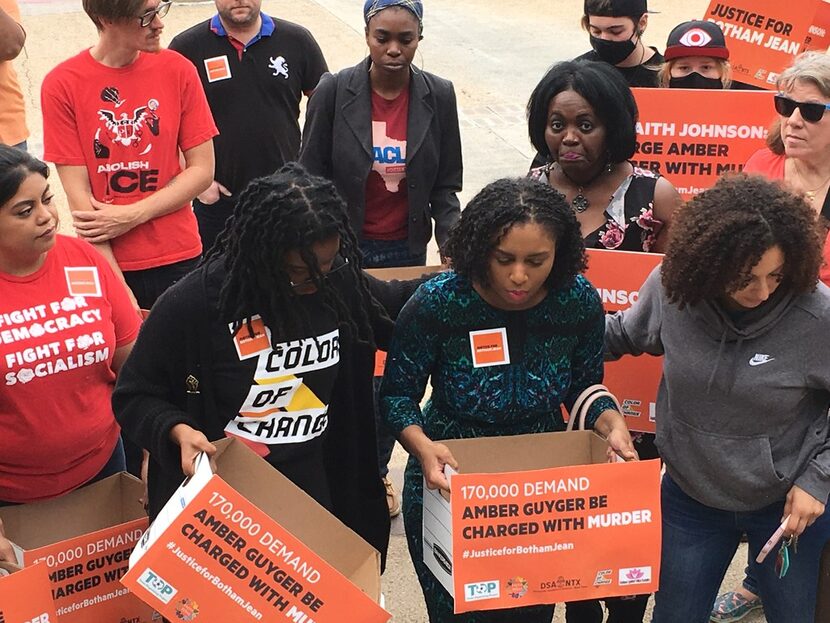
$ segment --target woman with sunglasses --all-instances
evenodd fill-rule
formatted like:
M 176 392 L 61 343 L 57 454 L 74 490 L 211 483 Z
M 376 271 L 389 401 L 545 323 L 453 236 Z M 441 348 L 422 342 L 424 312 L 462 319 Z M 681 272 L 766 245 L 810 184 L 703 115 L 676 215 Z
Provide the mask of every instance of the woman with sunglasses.
M 746 164 L 744 172 L 761 174 L 770 179 L 781 181 L 786 188 L 803 195 L 826 228 L 830 223 L 830 195 L 827 190 L 830 185 L 830 115 L 825 115 L 830 101 L 830 58 L 825 54 L 808 52 L 797 57 L 793 65 L 783 72 L 777 82 L 778 93 L 774 97 L 775 110 L 779 115 L 770 129 L 766 147 L 755 153 Z M 740 621 L 752 611 L 763 607 L 754 560 L 750 556 L 744 580 L 738 588 L 718 595 L 711 614 L 711 621 L 718 623 Z M 820 278 L 830 286 L 830 270 L 827 263 L 830 258 L 830 237 L 825 239 L 824 252 L 825 261 L 820 271 Z
M 743 533 L 747 535 L 752 560 L 784 521 L 783 537 L 792 547 L 781 550 L 781 544 L 755 569 L 769 623 L 813 623 L 820 552 L 830 536 L 830 517 L 824 513 L 830 487 L 830 351 L 826 347 L 830 324 L 830 290 L 818 281 L 823 233 L 810 206 L 801 198 L 758 176 L 735 175 L 721 179 L 714 187 L 698 195 L 677 213 L 663 265 L 654 271 L 640 290 L 639 300 L 628 310 L 606 317 L 606 352 L 611 356 L 650 354 L 664 356 L 663 375 L 657 399 L 657 444 L 667 469 L 662 484 L 663 541 L 659 592 L 655 596 L 654 623 L 704 623 Z
M 231 436 L 240 439 L 384 554 L 388 542 L 389 520 L 384 491 L 373 457 L 376 453 L 372 384 L 375 345 L 386 347 L 393 325 L 368 290 L 369 283 L 360 269 L 359 245 L 348 223 L 347 208 L 330 181 L 311 175 L 295 163 L 289 163 L 274 175 L 253 180 L 240 195 L 233 216 L 200 267 L 169 290 L 152 309 L 116 389 L 112 403 L 125 434 L 150 452 L 149 481 L 149 512 L 153 518 L 192 467 L 197 453 L 215 451 L 211 441 Z

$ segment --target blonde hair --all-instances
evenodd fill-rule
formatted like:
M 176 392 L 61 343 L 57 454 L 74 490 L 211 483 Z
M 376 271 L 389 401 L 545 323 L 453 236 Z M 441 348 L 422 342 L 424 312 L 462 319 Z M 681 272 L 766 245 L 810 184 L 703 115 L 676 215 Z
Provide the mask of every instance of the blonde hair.
M 723 89 L 729 89 L 732 83 L 732 69 L 728 60 L 711 57 L 696 57 L 699 58 L 710 58 L 718 66 L 720 73 L 720 79 L 723 85 Z M 680 57 L 664 62 L 658 71 L 658 86 L 664 88 L 669 87 L 671 76 L 671 71 L 675 63 L 689 57 Z

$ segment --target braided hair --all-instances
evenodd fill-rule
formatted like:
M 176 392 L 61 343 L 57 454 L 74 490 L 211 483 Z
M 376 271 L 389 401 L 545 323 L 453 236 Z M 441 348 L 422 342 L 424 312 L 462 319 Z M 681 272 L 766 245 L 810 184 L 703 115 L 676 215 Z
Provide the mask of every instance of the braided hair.
M 220 292 L 219 308 L 224 317 L 238 318 L 240 310 L 255 310 L 271 330 L 272 347 L 287 336 L 311 329 L 309 320 L 295 300 L 298 296 L 283 265 L 285 251 L 296 250 L 307 267 L 311 280 L 322 295 L 323 307 L 333 313 L 339 322 L 358 342 L 374 345 L 368 306 L 377 305 L 369 291 L 366 279 L 360 268 L 361 262 L 357 239 L 349 224 L 345 205 L 332 182 L 310 174 L 298 163 L 287 163 L 274 174 L 254 179 L 239 196 L 234 212 L 204 262 L 222 258 L 226 274 Z M 336 236 L 340 238 L 340 255 L 347 264 L 340 272 L 349 271 L 362 301 L 354 314 L 338 289 L 332 286 L 321 269 L 311 246 Z M 234 328 L 238 331 L 244 323 L 252 331 L 249 318 Z
M 451 258 L 452 267 L 459 274 L 486 287 L 490 285 L 489 267 L 492 251 L 515 224 L 536 223 L 545 229 L 556 243 L 555 259 L 545 285 L 552 290 L 570 284 L 575 277 L 586 269 L 587 261 L 579 224 L 564 196 L 548 184 L 527 178 L 515 179 L 506 178 L 497 180 L 487 185 L 469 202 L 450 234 L 445 250 L 446 255 Z

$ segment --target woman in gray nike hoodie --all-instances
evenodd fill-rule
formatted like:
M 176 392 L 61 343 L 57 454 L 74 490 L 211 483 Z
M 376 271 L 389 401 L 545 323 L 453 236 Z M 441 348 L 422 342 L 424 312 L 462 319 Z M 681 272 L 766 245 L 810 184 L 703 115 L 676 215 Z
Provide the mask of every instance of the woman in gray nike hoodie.
M 641 287 L 639 301 L 629 310 L 606 317 L 606 348 L 610 359 L 645 353 L 664 356 L 663 375 L 657 398 L 657 445 L 667 467 L 662 486 L 663 544 L 659 591 L 656 596 L 653 623 L 705 623 L 726 570 L 744 532 L 753 558 L 786 517 L 785 537 L 798 536 L 797 548 L 790 546 L 787 573 L 778 545 L 758 569 L 765 611 L 769 623 L 813 623 L 820 551 L 830 537 L 830 514 L 823 514 L 830 490 L 830 290 L 817 282 L 823 236 L 811 208 L 802 200 L 763 178 L 738 175 L 722 179 L 677 213 L 666 258 Z

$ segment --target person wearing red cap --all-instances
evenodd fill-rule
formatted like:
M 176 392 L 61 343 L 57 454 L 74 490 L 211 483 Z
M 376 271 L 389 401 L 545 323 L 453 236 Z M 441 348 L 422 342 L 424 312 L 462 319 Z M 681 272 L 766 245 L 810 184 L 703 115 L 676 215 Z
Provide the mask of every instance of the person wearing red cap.
M 580 56 L 575 60 L 603 61 L 615 67 L 623 76 L 631 87 L 657 87 L 657 73 L 663 62 L 663 57 L 655 47 L 647 47 L 641 40 L 648 22 L 647 0 L 584 0 L 584 14 L 582 18 L 582 27 L 589 33 L 592 50 Z
M 673 29 L 668 38 L 666 50 L 664 54 L 665 61 L 658 74 L 659 86 L 675 88 L 710 89 L 729 89 L 731 84 L 732 70 L 728 61 L 729 53 L 722 30 L 716 23 L 699 20 L 692 20 L 680 24 Z

